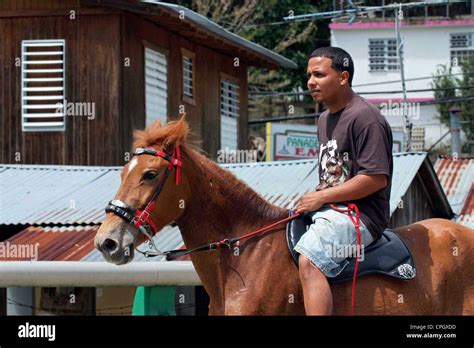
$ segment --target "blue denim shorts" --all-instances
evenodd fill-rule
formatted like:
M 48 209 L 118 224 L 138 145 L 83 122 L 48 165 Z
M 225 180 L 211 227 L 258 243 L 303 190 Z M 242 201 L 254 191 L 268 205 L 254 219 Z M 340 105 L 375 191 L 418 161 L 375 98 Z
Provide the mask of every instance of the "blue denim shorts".
M 323 205 L 320 210 L 316 211 L 312 217 L 313 224 L 311 224 L 308 230 L 301 238 L 294 248 L 295 251 L 309 259 L 313 265 L 322 271 L 329 278 L 336 277 L 346 266 L 350 262 L 346 259 L 359 256 L 359 262 L 364 261 L 364 250 L 374 239 L 364 223 L 360 220 L 361 245 L 359 254 L 357 251 L 357 233 L 354 225 L 347 213 L 341 213 L 329 207 L 329 205 Z M 335 205 L 339 208 L 347 208 L 343 205 Z

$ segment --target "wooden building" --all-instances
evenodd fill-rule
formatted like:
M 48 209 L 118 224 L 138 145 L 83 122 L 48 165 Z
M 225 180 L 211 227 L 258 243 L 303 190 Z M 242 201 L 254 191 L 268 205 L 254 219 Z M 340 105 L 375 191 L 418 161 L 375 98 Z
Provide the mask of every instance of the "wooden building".
M 148 1 L 105 0 L 5 0 L 0 3 L 0 90 L 0 163 L 11 164 L 112 165 L 124 165 L 125 153 L 130 150 L 133 130 L 143 128 L 156 119 L 163 121 L 177 118 L 180 113 L 185 112 L 196 139 L 211 158 L 216 158 L 219 149 L 247 148 L 247 70 L 250 65 L 271 69 L 297 68 L 293 62 L 273 52 L 229 32 L 201 15 L 177 5 Z

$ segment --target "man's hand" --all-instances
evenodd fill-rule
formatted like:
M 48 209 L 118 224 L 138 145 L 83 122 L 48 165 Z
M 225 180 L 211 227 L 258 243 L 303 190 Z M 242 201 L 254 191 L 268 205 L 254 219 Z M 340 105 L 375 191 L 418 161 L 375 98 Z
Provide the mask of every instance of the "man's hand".
M 303 213 L 308 212 L 315 211 L 321 208 L 322 205 L 326 203 L 323 199 L 323 194 L 322 196 L 321 191 L 317 191 L 315 192 L 309 192 L 303 195 L 298 201 L 296 205 L 294 210 L 298 213 Z
M 342 184 L 319 191 L 306 193 L 297 203 L 294 210 L 298 213 L 310 212 L 320 209 L 322 205 L 327 203 L 346 202 L 357 200 L 365 197 L 383 188 L 387 185 L 387 179 L 386 175 L 382 174 L 364 175 L 366 174 L 358 174 Z

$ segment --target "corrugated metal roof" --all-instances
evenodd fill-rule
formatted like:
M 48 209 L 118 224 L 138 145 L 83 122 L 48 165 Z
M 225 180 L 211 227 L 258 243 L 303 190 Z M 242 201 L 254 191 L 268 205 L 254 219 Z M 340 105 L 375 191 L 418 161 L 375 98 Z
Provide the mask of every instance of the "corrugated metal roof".
M 17 165 L 0 165 L 0 178 L 3 202 L 9 202 L 3 208 L 0 223 L 31 224 L 53 223 L 66 225 L 71 223 L 82 224 L 86 223 L 100 224 L 104 217 L 104 206 L 114 195 L 120 184 L 120 167 L 92 167 Z M 287 208 L 290 201 L 297 201 L 304 193 L 314 190 L 318 182 L 317 159 L 307 160 L 230 164 L 221 164 L 222 167 L 231 171 L 269 201 L 281 207 Z M 390 206 L 392 215 L 413 180 L 426 157 L 426 153 L 398 153 L 393 156 L 394 168 Z M 167 227 L 154 238 L 160 250 L 180 249 L 183 244 L 178 228 Z M 101 255 L 91 247 L 90 252 L 82 256 L 84 261 L 101 261 Z M 160 258 L 146 259 L 138 253 L 135 260 L 142 261 L 160 260 Z M 69 208 L 71 199 L 75 200 L 75 208 Z
M 100 224 L 104 217 L 104 206 L 115 195 L 120 183 L 120 167 L 86 167 L 30 165 L 0 165 L 1 188 L 4 205 L 0 223 L 31 224 L 53 223 L 57 224 L 86 223 Z M 313 190 L 319 182 L 317 167 L 317 159 L 306 160 L 227 164 L 220 165 L 231 171 L 239 178 L 245 182 L 271 203 L 286 208 L 291 201 L 296 201 L 305 193 Z M 41 256 L 47 259 L 94 261 L 102 261 L 102 256 L 93 246 L 95 226 L 82 227 L 47 228 L 31 227 L 16 235 L 11 239 L 26 243 L 41 240 L 44 245 L 45 254 Z M 390 206 L 390 213 L 394 212 L 426 157 L 426 153 L 402 153 L 394 154 L 394 168 Z M 178 228 L 167 227 L 153 239 L 160 250 L 180 249 L 184 245 Z M 146 258 L 137 253 L 134 261 L 160 261 L 164 258 Z M 72 199 L 75 207 L 70 208 Z M 148 245 L 141 245 L 142 251 Z
M 120 184 L 120 167 L 57 166 L 53 165 L 0 165 L 0 191 L 1 195 L 0 224 L 96 224 L 101 223 L 104 217 L 104 208 L 109 200 L 112 199 Z
M 454 212 L 457 214 L 461 214 L 464 205 L 466 201 L 470 201 L 469 195 L 472 194 L 471 188 L 473 183 L 474 173 L 474 158 L 464 158 L 460 159 L 446 158 L 439 158 L 435 165 L 435 169 L 441 184 L 452 207 Z M 468 206 L 465 214 L 474 214 L 473 207 L 471 204 L 470 210 Z
M 229 170 L 234 173 L 237 177 L 245 182 L 264 198 L 271 203 L 281 207 L 286 208 L 289 203 L 298 199 L 305 193 L 314 190 L 318 182 L 317 160 L 296 160 L 294 161 L 284 161 L 230 164 L 221 164 L 221 167 Z
M 292 200 L 296 202 L 301 196 L 307 192 L 313 191 L 319 182 L 317 163 L 317 159 L 310 160 L 279 161 L 271 162 L 248 163 L 230 164 L 222 164 L 221 166 L 231 171 L 240 179 L 244 181 L 257 192 L 270 202 L 284 208 L 288 208 L 288 205 Z M 412 182 L 423 162 L 427 156 L 427 152 L 411 152 L 409 153 L 397 153 L 393 154 L 394 167 L 393 172 L 390 205 L 390 215 L 396 210 L 400 201 Z
M 397 153 L 393 154 L 393 171 L 391 192 L 390 205 L 390 216 L 394 213 L 399 203 L 402 199 L 416 175 L 427 155 L 427 152 L 411 152 L 409 153 Z
M 100 224 L 104 217 L 104 208 L 109 200 L 113 198 L 120 184 L 120 167 L 92 167 L 29 165 L 0 165 L 0 190 L 3 204 L 0 224 Z M 319 182 L 317 168 L 317 159 L 307 160 L 228 164 L 221 164 L 222 167 L 231 171 L 271 203 L 286 208 L 291 201 L 296 201 L 305 193 L 313 190 Z M 402 153 L 394 154 L 394 168 L 390 206 L 390 212 L 394 212 L 401 198 L 405 193 L 426 157 L 426 153 Z
M 51 261 L 78 261 L 94 249 L 93 240 L 99 225 L 94 226 L 75 226 L 53 227 L 43 227 L 31 226 L 16 234 L 9 239 L 1 243 L 0 261 L 6 261 L 13 260 L 17 261 L 24 260 Z

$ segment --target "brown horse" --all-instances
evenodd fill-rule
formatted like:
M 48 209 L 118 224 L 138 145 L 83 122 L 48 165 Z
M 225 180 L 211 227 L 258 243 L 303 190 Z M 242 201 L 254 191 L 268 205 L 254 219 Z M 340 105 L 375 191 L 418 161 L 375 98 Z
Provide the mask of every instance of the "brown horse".
M 136 132 L 134 146 L 172 152 L 175 145 L 179 145 L 182 152 L 181 184 L 177 185 L 174 180 L 174 168 L 150 215 L 158 230 L 175 221 L 179 227 L 185 244 L 189 248 L 230 237 L 240 236 L 287 217 L 287 211 L 269 203 L 236 177 L 190 147 L 186 142 L 188 127 L 186 122 L 182 119 L 164 126 L 156 123 L 145 130 Z M 441 219 L 428 219 L 396 230 L 412 252 L 417 265 L 417 278 L 408 282 L 379 275 L 368 275 L 358 279 L 355 296 L 356 301 L 355 314 L 364 315 L 474 315 L 474 235 L 473 230 L 450 221 Z M 298 271 L 287 249 L 283 225 L 265 234 L 247 240 L 232 250 L 227 249 L 192 253 L 191 258 L 197 272 L 210 298 L 209 313 L 214 315 L 229 314 L 251 315 L 260 314 L 304 314 L 303 296 Z M 121 175 L 122 183 L 115 197 L 133 207 L 142 208 L 149 200 L 157 184 L 157 179 L 169 164 L 162 157 L 147 156 L 135 156 L 123 169 Z M 117 264 L 127 263 L 133 259 L 133 247 L 144 241 L 141 234 L 134 226 L 118 216 L 109 213 L 97 233 L 95 243 L 107 261 Z M 349 314 L 351 303 L 351 282 L 331 284 L 334 301 L 334 315 Z

